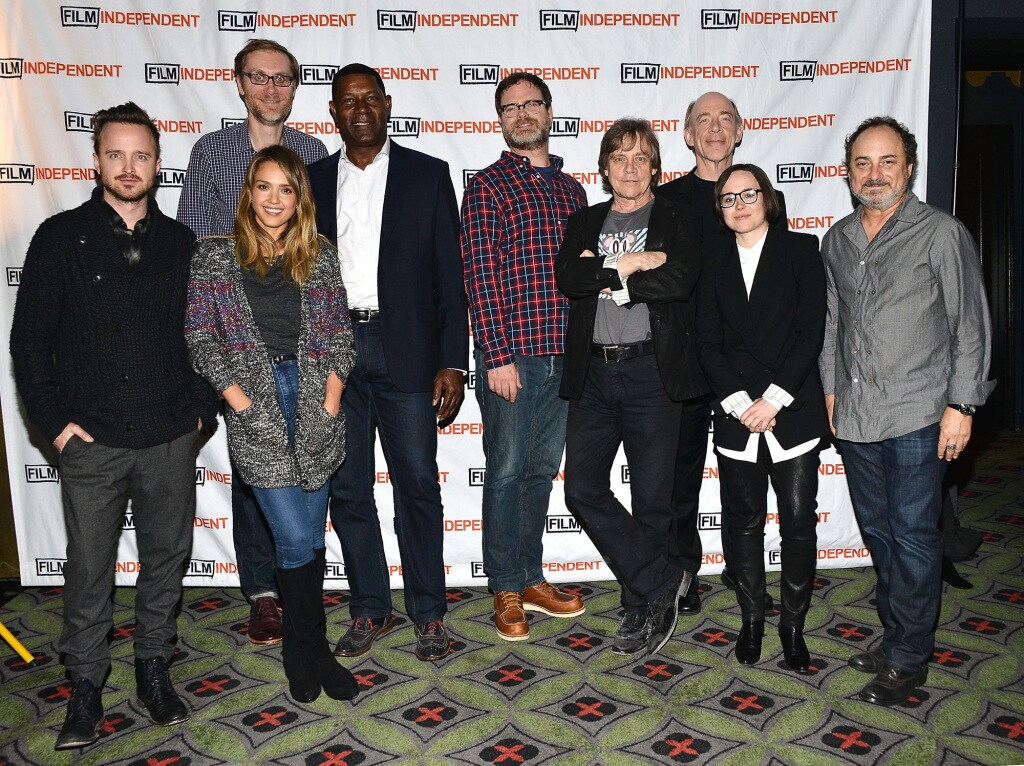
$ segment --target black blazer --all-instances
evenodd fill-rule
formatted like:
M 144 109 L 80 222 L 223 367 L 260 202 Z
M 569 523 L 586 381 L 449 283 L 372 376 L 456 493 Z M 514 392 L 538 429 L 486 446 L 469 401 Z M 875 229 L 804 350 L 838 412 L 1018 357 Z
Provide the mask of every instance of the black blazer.
M 448 368 L 468 370 L 468 312 L 459 242 L 458 210 L 447 162 L 391 143 L 383 209 L 377 280 L 381 317 L 382 343 L 388 371 L 397 389 L 406 392 L 431 391 L 437 370 Z M 317 213 L 318 232 L 337 244 L 337 181 L 340 156 L 338 152 L 308 166 Z
M 823 344 L 826 307 L 824 266 L 819 253 L 817 236 L 773 228 L 769 229 L 748 300 L 735 241 L 728 252 L 720 252 L 707 260 L 698 293 L 697 331 L 700 361 L 715 393 L 714 444 L 731 449 L 744 449 L 751 432 L 735 418 L 721 411 L 721 400 L 743 389 L 756 401 L 773 382 L 796 399 L 779 413 L 773 434 L 785 449 L 817 437 L 828 437 L 829 431 L 817 361 Z
M 694 210 L 689 205 L 679 205 L 656 197 L 649 220 L 646 244 L 648 251 L 664 251 L 667 255 L 667 262 L 655 270 L 635 272 L 628 280 L 630 295 L 634 301 L 648 303 L 653 340 L 662 381 L 670 398 L 679 401 L 705 395 L 710 391 L 697 362 L 693 317 L 694 292 L 700 272 L 699 227 Z M 602 257 L 579 257 L 585 249 L 598 254 L 598 238 L 611 205 L 610 201 L 579 210 L 570 216 L 562 245 L 556 260 L 557 287 L 571 299 L 566 338 L 564 365 L 560 393 L 563 398 L 580 399 L 591 359 L 591 350 L 599 293 L 603 288 L 622 289 L 617 270 L 602 267 Z

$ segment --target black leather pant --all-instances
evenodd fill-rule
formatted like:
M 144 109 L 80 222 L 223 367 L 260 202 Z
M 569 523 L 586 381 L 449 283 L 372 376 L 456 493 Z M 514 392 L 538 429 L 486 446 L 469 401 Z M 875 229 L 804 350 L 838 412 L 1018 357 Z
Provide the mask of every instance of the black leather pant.
M 732 536 L 731 559 L 727 559 L 738 586 L 737 592 L 744 622 L 764 620 L 765 569 L 764 564 L 764 532 L 767 510 L 767 484 L 770 479 L 777 497 L 781 539 L 781 626 L 802 628 L 809 605 L 817 557 L 816 522 L 819 455 L 817 450 L 779 463 L 771 463 L 762 444 L 761 456 L 756 464 L 719 456 L 719 475 L 722 487 L 723 514 Z

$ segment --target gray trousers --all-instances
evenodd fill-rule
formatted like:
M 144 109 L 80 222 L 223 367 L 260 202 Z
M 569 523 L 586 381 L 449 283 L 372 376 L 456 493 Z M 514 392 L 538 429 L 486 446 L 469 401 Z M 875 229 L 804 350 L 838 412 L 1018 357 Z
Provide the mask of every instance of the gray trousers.
M 140 565 L 136 598 L 135 658 L 171 658 L 176 637 L 176 616 L 186 561 L 191 549 L 196 504 L 195 463 L 202 437 L 196 430 L 168 443 L 140 449 L 110 447 L 72 437 L 59 457 L 65 523 L 68 542 L 64 571 L 64 624 L 58 647 L 72 681 L 84 677 L 101 687 L 110 666 L 108 634 L 112 627 L 113 589 L 117 550 L 127 503 L 131 500 Z

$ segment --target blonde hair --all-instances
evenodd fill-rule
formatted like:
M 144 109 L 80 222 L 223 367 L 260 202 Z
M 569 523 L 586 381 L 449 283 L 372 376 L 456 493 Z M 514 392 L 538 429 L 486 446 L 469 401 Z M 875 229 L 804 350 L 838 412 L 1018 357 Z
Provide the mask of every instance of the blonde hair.
M 253 268 L 261 279 L 268 273 L 268 262 L 275 262 L 278 252 L 282 252 L 284 279 L 302 286 L 312 274 L 320 245 L 315 218 L 315 207 L 307 172 L 302 161 L 294 152 L 279 144 L 264 148 L 255 154 L 247 170 L 237 209 L 235 229 L 235 252 L 238 263 L 243 267 Z M 277 164 L 297 195 L 296 210 L 279 240 L 275 241 L 258 223 L 252 203 L 256 173 L 261 165 L 269 162 Z

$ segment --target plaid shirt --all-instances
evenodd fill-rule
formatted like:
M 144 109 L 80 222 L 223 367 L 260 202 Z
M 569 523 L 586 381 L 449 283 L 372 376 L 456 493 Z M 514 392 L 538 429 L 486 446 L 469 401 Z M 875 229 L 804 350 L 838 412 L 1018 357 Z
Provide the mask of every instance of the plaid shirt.
M 234 231 L 237 206 L 247 169 L 255 153 L 249 138 L 247 121 L 204 135 L 193 147 L 177 208 L 177 220 L 190 228 L 199 238 L 215 235 L 228 235 Z M 318 139 L 285 125 L 282 144 L 296 153 L 306 165 L 327 156 L 326 146 Z
M 504 150 L 500 159 L 472 177 L 463 196 L 461 244 L 475 345 L 482 351 L 487 370 L 513 363 L 515 354 L 526 355 L 563 354 L 569 302 L 556 286 L 554 263 L 569 215 L 588 204 L 585 190 L 575 179 L 560 171 L 564 160 L 551 154 L 550 160 L 556 171 L 551 187 L 527 158 Z

